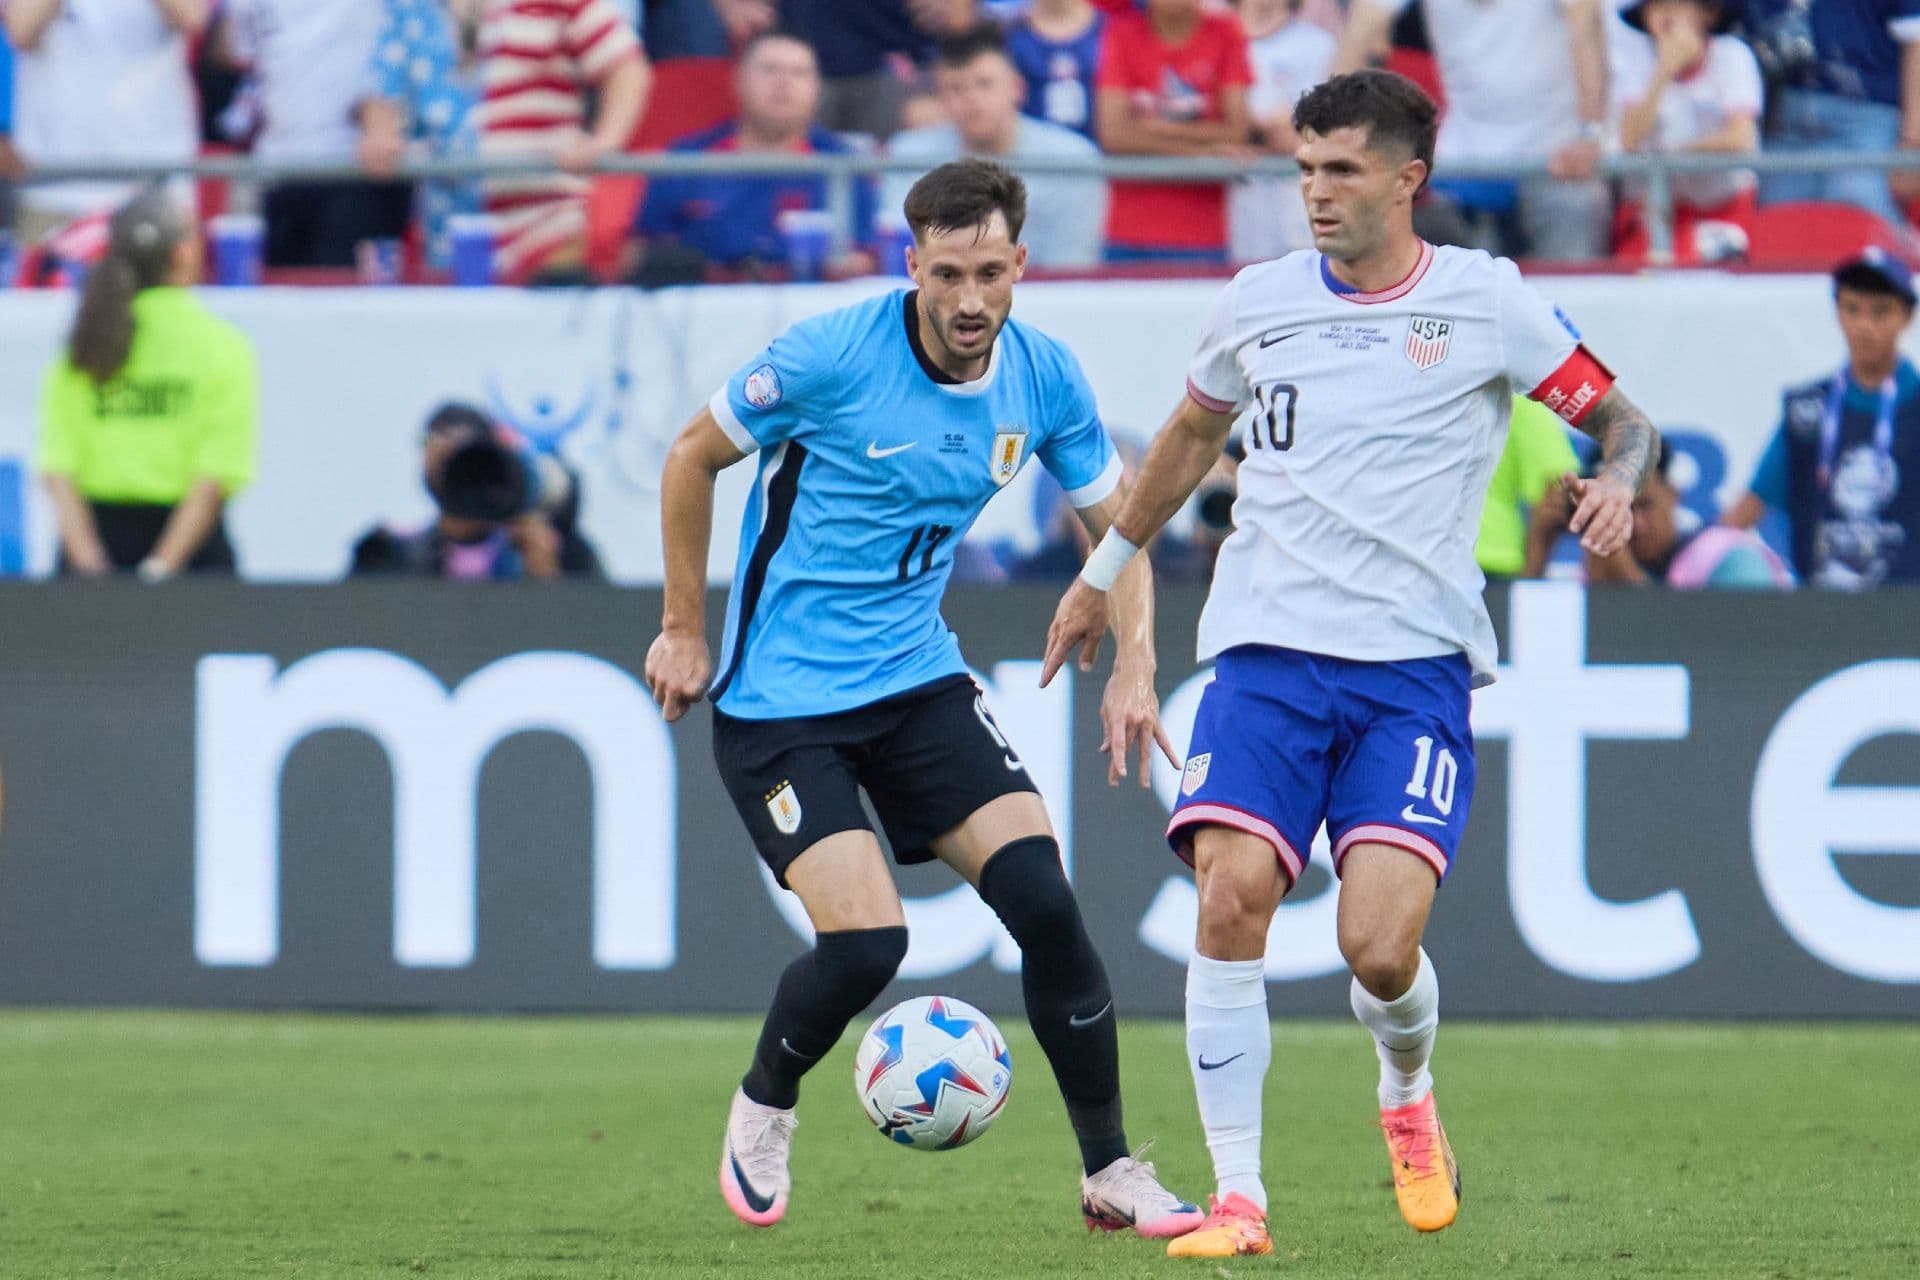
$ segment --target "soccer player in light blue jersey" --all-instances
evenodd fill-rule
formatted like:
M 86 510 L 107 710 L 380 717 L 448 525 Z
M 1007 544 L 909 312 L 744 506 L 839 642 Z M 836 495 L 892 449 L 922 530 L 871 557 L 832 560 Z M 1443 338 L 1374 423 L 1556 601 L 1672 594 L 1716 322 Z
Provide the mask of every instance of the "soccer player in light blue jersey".
M 989 499 L 1034 455 L 1059 481 L 1097 539 L 1123 499 L 1122 469 L 1077 362 L 1061 344 L 1009 318 L 1013 287 L 1024 269 L 1025 186 L 994 163 L 966 159 L 920 178 L 904 202 L 914 239 L 907 265 L 917 286 L 796 324 L 740 369 L 675 440 L 663 478 L 665 602 L 662 630 L 646 660 L 648 682 L 669 721 L 710 695 L 716 763 L 762 857 L 782 885 L 799 895 L 816 930 L 816 944 L 781 975 L 751 1066 L 733 1099 L 719 1171 L 724 1199 L 742 1221 L 766 1227 L 784 1216 L 790 1188 L 788 1161 L 800 1080 L 893 977 L 908 948 L 903 907 L 859 793 L 864 790 L 900 863 L 940 859 L 971 883 L 1021 947 L 1027 1016 L 1054 1072 L 1082 1153 L 1082 1211 L 1089 1225 L 1170 1238 L 1200 1223 L 1202 1211 L 1162 1188 L 1150 1166 L 1130 1157 L 1122 1123 L 1114 1007 L 1106 973 L 1082 922 L 1042 800 L 973 681 L 938 611 L 956 548 Z M 1112 783 L 1137 747 L 1143 786 L 1155 742 L 1171 757 L 1154 698 L 1150 574 L 1142 557 L 1113 585 L 1118 655 L 1102 707 Z M 746 514 L 716 679 L 704 632 L 704 594 L 715 475 L 757 452 L 758 480 Z

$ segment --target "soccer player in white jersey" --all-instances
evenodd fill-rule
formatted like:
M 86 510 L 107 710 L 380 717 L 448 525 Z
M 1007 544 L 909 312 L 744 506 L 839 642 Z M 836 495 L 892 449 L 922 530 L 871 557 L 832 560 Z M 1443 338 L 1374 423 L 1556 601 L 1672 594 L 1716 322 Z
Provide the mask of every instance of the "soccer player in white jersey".
M 1353 974 L 1351 1006 L 1378 1046 L 1380 1107 L 1401 1214 L 1422 1232 L 1449 1226 L 1459 1209 L 1459 1174 L 1434 1106 L 1430 1061 L 1438 1019 L 1438 983 L 1420 938 L 1465 824 L 1475 776 L 1468 689 L 1492 679 L 1495 643 L 1472 550 L 1483 500 L 1509 418 L 1510 390 L 1539 400 L 1601 441 L 1604 460 L 1592 480 L 1564 477 L 1584 546 L 1602 556 L 1619 549 L 1631 530 L 1631 504 L 1657 453 L 1657 435 L 1563 318 L 1505 259 L 1423 243 L 1412 231 L 1411 206 L 1431 172 L 1436 108 L 1409 80 L 1366 70 L 1327 81 L 1300 99 L 1294 114 L 1304 195 L 1316 248 L 1243 270 L 1218 299 L 1190 368 L 1186 394 L 1159 434 L 1118 517 L 1061 603 L 1047 641 L 1046 676 L 1075 653 L 1089 666 L 1107 620 L 1107 586 L 1197 486 L 1237 423 L 1246 436 L 1232 536 L 1222 547 L 1199 633 L 1199 657 L 1217 665 L 1198 714 L 1168 840 L 1196 870 L 1200 908 L 1186 1004 L 1190 1065 L 1219 1188 L 1202 1227 L 1168 1245 L 1175 1257 L 1270 1253 L 1260 1168 L 1262 1086 L 1272 1053 L 1262 956 L 1274 909 L 1301 874 L 1314 832 L 1326 824 L 1340 881 L 1337 940 Z

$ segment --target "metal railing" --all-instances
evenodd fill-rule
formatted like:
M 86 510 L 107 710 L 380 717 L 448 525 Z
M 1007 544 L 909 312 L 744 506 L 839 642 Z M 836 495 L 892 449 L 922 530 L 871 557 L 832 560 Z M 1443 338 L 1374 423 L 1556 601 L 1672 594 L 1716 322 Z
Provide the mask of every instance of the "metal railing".
M 1823 174 L 1868 170 L 1920 172 L 1920 151 L 1881 152 L 1761 152 L 1750 154 L 1623 154 L 1604 157 L 1595 168 L 1596 177 L 1644 180 L 1651 260 L 1662 264 L 1673 260 L 1673 177 L 1683 174 L 1751 171 L 1760 175 Z M 827 185 L 827 209 L 835 215 L 834 251 L 843 252 L 854 241 L 854 185 L 861 176 L 925 171 L 921 161 L 872 154 L 677 153 L 624 153 L 606 157 L 585 173 L 644 176 L 791 175 L 822 177 Z M 259 160 L 249 156 L 207 156 L 180 165 L 84 160 L 36 166 L 19 184 L 27 186 L 70 180 L 146 180 L 174 177 L 221 179 L 266 184 L 279 181 L 365 181 L 372 175 L 349 160 Z M 1250 163 L 1226 157 L 1103 156 L 1020 159 L 1015 166 L 1025 175 L 1098 175 L 1112 180 L 1221 181 L 1254 177 L 1289 177 L 1299 172 L 1290 158 L 1264 156 Z M 385 175 L 400 180 L 460 180 L 552 174 L 555 166 L 543 159 L 474 157 L 409 159 Z M 1446 163 L 1435 176 L 1442 179 L 1513 180 L 1547 176 L 1545 157 L 1498 162 Z

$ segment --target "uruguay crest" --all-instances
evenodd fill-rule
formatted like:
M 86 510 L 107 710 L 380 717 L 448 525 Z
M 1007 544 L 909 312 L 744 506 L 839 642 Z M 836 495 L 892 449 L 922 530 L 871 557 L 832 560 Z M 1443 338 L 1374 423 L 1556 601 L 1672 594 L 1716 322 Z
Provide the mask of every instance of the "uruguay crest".
M 802 818 L 802 809 L 790 781 L 784 781 L 767 798 L 767 807 L 778 832 L 792 836 L 799 829 Z
M 1424 371 L 1444 361 L 1448 353 L 1454 324 L 1452 320 L 1416 315 L 1409 319 L 1404 351 L 1408 359 L 1418 368 Z
M 991 460 L 991 474 L 996 487 L 1003 487 L 1020 471 L 1028 432 L 1023 425 L 999 428 L 994 439 Z

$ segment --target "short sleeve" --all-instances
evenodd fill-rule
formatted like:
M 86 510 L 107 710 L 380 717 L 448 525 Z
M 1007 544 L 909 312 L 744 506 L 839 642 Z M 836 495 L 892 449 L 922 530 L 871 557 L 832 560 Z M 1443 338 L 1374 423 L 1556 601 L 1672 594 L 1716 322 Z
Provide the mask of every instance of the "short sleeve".
M 1210 311 L 1206 326 L 1187 371 L 1187 393 L 1201 407 L 1216 413 L 1232 413 L 1247 397 L 1247 387 L 1237 361 L 1237 297 L 1239 280 L 1237 276 L 1217 297 Z
M 1131 14 L 1108 21 L 1105 39 L 1101 43 L 1099 60 L 1096 76 L 1096 90 L 1112 89 L 1129 91 L 1135 88 L 1130 68 L 1134 41 Z
M 43 474 L 70 476 L 78 469 L 79 449 L 75 426 L 81 406 L 78 402 L 81 376 L 62 358 L 50 369 L 43 383 L 40 404 L 40 438 L 35 463 Z
M 369 69 L 370 89 L 375 96 L 392 101 L 408 101 L 413 99 L 415 86 L 410 76 L 413 50 L 406 35 L 401 11 L 389 3 L 385 8 L 381 31 L 377 39 Z
M 201 418 L 202 431 L 194 451 L 192 471 L 195 478 L 216 479 L 224 495 L 231 496 L 251 482 L 256 469 L 259 417 L 258 376 L 254 353 L 244 339 L 235 334 L 231 346 L 221 353 L 219 370 L 209 374 L 205 382 Z
M 1756 497 L 1775 510 L 1786 510 L 1790 504 L 1790 482 L 1787 438 L 1784 423 L 1774 434 L 1755 469 L 1749 488 Z
M 1735 37 L 1715 37 L 1715 44 L 1724 63 L 1721 81 L 1724 109 L 1729 117 L 1759 117 L 1763 106 L 1763 79 L 1756 56 L 1747 44 Z
M 1544 405 L 1569 424 L 1577 425 L 1612 386 L 1613 376 L 1581 343 L 1577 332 L 1564 314 L 1521 278 L 1518 270 L 1510 260 L 1495 259 L 1503 361 L 1512 389 Z
M 619 63 L 640 52 L 640 41 L 629 21 L 609 0 L 578 0 L 571 16 L 566 19 L 563 34 L 563 45 L 590 82 L 598 82 Z
M 1920 42 L 1920 0 L 1894 0 L 1888 20 L 1888 30 L 1895 39 L 1903 43 Z
M 1249 87 L 1253 82 L 1250 47 L 1237 19 L 1227 17 L 1222 20 L 1220 87 Z
M 809 421 L 818 420 L 833 409 L 839 356 L 825 324 L 818 319 L 794 325 L 735 373 L 711 399 L 708 407 L 731 442 L 745 454 L 792 437 Z
M 1066 492 L 1067 499 L 1076 509 L 1096 505 L 1114 492 L 1122 476 L 1122 463 L 1099 416 L 1095 396 L 1076 358 L 1064 351 L 1059 371 L 1067 389 L 1060 399 L 1060 414 L 1036 450 L 1036 457 Z

